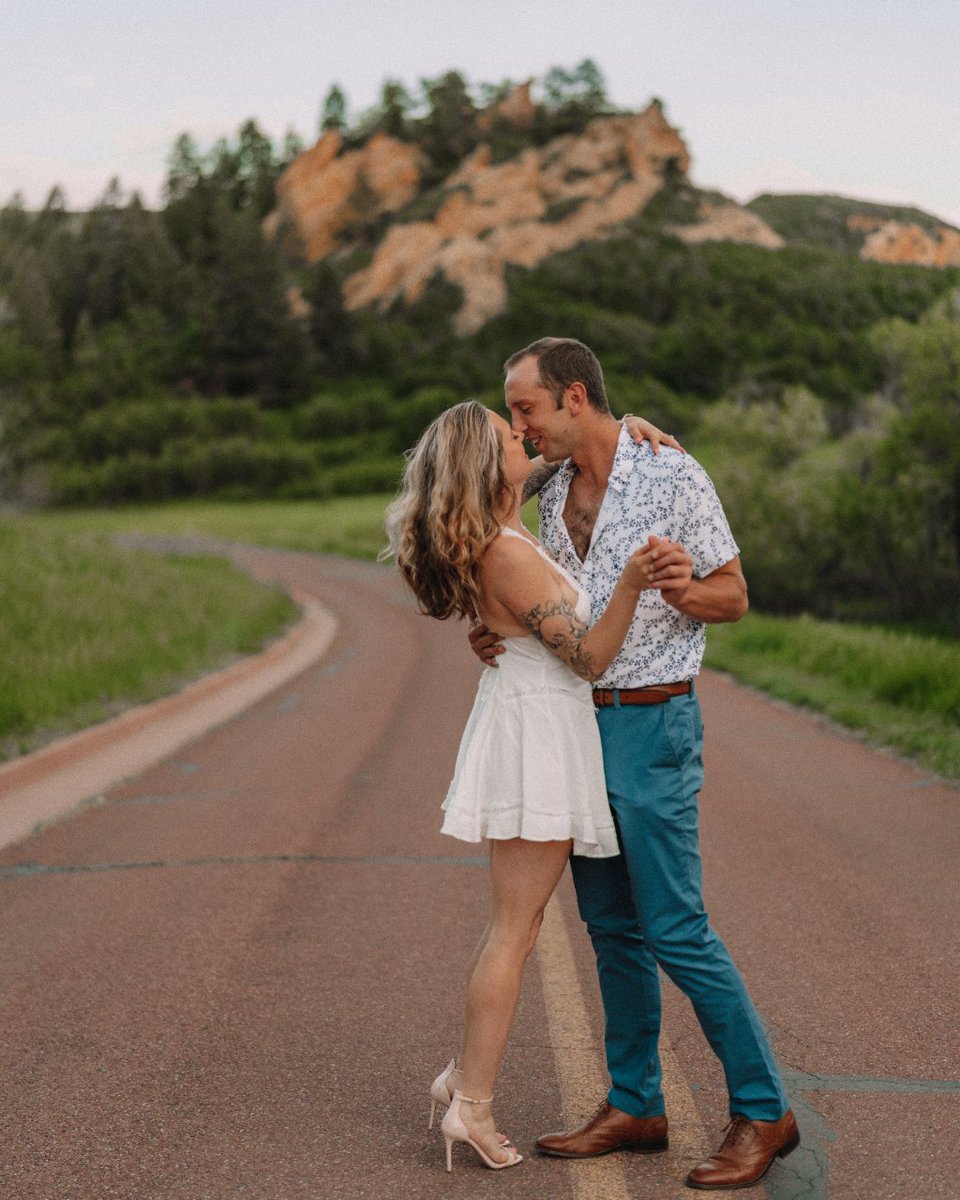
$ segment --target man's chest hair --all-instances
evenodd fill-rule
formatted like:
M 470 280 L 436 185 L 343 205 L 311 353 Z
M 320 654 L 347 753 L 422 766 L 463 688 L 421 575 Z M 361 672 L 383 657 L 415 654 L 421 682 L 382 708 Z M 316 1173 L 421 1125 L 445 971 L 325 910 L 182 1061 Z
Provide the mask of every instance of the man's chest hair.
M 605 492 L 591 492 L 577 485 L 578 479 L 574 478 L 569 489 L 562 515 L 572 542 L 581 560 L 585 558 L 599 513 L 603 503 Z

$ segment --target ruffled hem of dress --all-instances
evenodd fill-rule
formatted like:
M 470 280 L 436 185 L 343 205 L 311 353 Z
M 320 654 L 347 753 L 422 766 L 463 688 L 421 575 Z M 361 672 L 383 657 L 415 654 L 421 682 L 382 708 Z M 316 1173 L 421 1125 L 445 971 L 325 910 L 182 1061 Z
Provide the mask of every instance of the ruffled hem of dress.
M 441 828 L 442 833 L 468 843 L 477 843 L 486 840 L 506 840 L 518 838 L 534 842 L 561 841 L 573 838 L 572 853 L 581 857 L 600 858 L 619 856 L 620 850 L 614 825 L 598 825 L 593 821 L 569 816 L 538 814 L 535 829 L 531 822 L 522 820 L 518 808 L 498 813 L 485 813 L 482 818 L 471 818 L 461 812 L 447 812 Z

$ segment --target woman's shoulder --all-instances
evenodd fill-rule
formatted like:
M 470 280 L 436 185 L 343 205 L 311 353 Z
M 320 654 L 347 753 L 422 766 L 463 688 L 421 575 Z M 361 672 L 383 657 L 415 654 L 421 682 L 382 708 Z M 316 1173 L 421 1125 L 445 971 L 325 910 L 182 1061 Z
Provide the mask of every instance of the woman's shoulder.
M 481 579 L 528 577 L 537 577 L 544 573 L 549 573 L 550 569 L 538 548 L 533 541 L 522 535 L 504 531 L 492 540 L 484 553 L 480 563 Z
M 525 537 L 510 530 L 502 530 L 491 541 L 484 552 L 480 565 L 517 564 L 540 557 L 534 543 Z

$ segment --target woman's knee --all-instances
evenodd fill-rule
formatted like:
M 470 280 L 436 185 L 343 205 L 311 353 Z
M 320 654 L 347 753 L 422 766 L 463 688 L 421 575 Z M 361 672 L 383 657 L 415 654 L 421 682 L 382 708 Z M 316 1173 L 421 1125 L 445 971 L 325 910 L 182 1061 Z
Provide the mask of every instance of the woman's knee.
M 495 920 L 491 928 L 489 940 L 504 951 L 515 953 L 525 959 L 534 949 L 544 917 L 544 910 L 541 909 L 529 916 L 514 914 Z
M 532 921 L 528 939 L 527 956 L 533 951 L 543 923 L 544 915 L 544 910 L 540 909 L 534 916 Z

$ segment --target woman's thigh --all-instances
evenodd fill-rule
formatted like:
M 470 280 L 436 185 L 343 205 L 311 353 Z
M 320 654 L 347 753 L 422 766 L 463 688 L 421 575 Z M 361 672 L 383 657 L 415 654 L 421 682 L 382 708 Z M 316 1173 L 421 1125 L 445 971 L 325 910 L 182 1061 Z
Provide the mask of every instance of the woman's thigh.
M 569 858 L 572 845 L 571 840 L 536 842 L 517 838 L 490 841 L 490 854 L 494 924 L 499 925 L 517 923 L 529 927 L 541 914 L 557 885 Z

